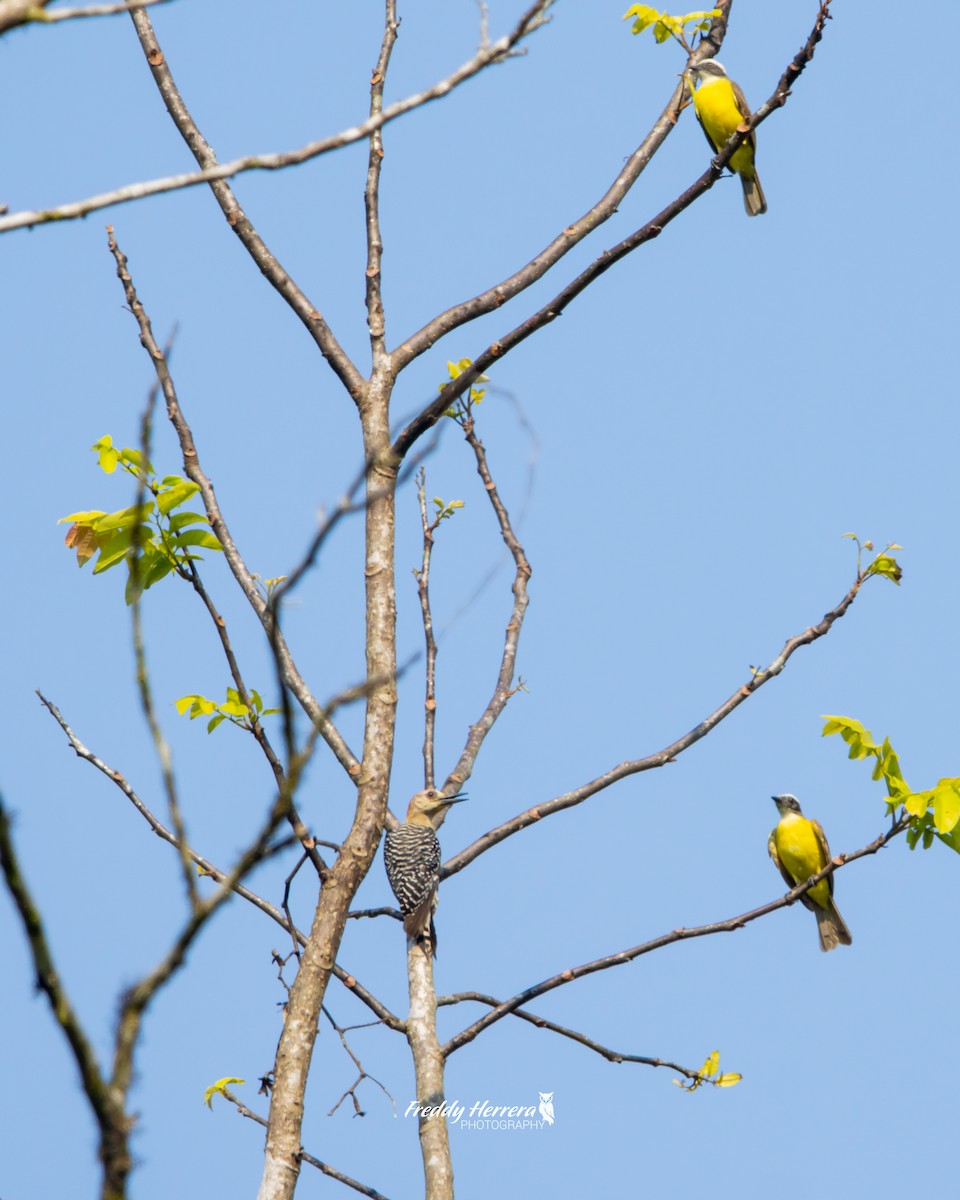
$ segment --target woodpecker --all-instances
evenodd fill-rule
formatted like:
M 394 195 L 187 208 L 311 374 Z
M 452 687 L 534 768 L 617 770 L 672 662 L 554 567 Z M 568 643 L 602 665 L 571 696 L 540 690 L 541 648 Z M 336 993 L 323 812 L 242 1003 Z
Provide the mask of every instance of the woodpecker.
M 430 788 L 414 795 L 408 807 L 406 819 L 397 829 L 387 832 L 384 844 L 384 862 L 389 882 L 400 907 L 407 935 L 421 944 L 429 938 L 434 956 L 436 952 L 436 936 L 433 919 L 440 876 L 441 852 L 435 830 L 442 821 L 450 805 L 468 799 L 462 792 L 448 798 L 441 790 Z

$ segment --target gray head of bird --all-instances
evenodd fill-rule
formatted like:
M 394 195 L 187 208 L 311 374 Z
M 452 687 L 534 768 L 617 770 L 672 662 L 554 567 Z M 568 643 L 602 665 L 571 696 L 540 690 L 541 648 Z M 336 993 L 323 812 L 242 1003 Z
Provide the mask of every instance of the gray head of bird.
M 801 814 L 801 810 L 797 798 L 791 794 L 772 795 L 772 798 L 781 816 L 791 813 Z
M 436 825 L 437 818 L 445 814 L 450 805 L 467 800 L 468 796 L 464 793 L 457 793 L 452 796 L 448 796 L 441 790 L 434 788 L 429 788 L 415 794 L 412 798 L 408 807 L 407 821 L 413 823 Z
M 722 64 L 717 59 L 708 59 L 689 69 L 690 73 L 698 77 L 699 81 L 702 83 L 712 79 L 724 79 L 728 78 L 727 72 Z

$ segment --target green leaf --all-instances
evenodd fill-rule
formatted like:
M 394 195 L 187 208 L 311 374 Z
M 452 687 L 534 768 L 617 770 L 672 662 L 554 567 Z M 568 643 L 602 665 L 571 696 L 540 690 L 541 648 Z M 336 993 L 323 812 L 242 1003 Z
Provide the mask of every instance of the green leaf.
M 886 554 L 881 554 L 870 564 L 865 573 L 866 575 L 875 574 L 891 579 L 894 583 L 899 585 L 902 575 L 902 570 L 894 558 Z
M 125 559 L 133 538 L 134 530 L 139 527 L 133 527 L 120 529 L 102 545 L 93 573 L 97 575 L 117 565 Z M 153 545 L 152 530 L 149 525 L 140 525 L 140 549 Z
M 250 708 L 242 703 L 232 701 L 228 701 L 218 707 L 219 711 L 226 716 L 233 717 L 246 717 L 250 715 Z
M 207 727 L 208 734 L 213 732 L 223 721 L 227 719 L 226 716 L 221 713 L 212 718 Z
M 621 19 L 627 20 L 633 17 L 634 21 L 632 28 L 632 33 L 637 34 L 641 33 L 658 19 L 660 15 L 659 11 L 651 6 L 639 4 L 635 4 L 630 7 Z
M 169 521 L 169 527 L 172 532 L 177 533 L 186 526 L 200 523 L 205 524 L 209 524 L 207 517 L 203 514 L 191 512 L 184 512 L 170 516 Z
M 204 1093 L 204 1101 L 208 1107 L 212 1109 L 212 1099 L 215 1094 L 222 1094 L 227 1086 L 234 1085 L 243 1085 L 246 1080 L 236 1077 L 224 1077 L 208 1087 Z
M 937 832 L 942 835 L 951 833 L 957 826 L 960 819 L 960 779 L 941 779 L 933 790 L 933 815 Z
M 139 560 L 139 566 L 136 572 L 131 570 L 125 594 L 127 606 L 132 604 L 137 593 L 148 589 L 174 569 L 174 563 L 164 555 L 160 547 L 152 544 L 144 548 L 144 552 Z
M 885 738 L 872 774 L 874 780 L 885 779 L 889 796 L 900 802 L 910 794 L 910 789 L 903 777 L 899 765 L 899 758 L 890 743 L 889 738 Z
M 75 513 L 58 519 L 57 524 L 69 522 L 80 525 L 91 526 L 95 523 L 96 519 L 108 515 L 102 510 L 89 510 L 89 511 Z
M 249 695 L 258 714 L 263 712 L 263 706 L 261 698 L 259 694 L 255 689 L 251 689 Z
M 90 448 L 98 453 L 98 463 L 105 473 L 112 474 L 115 470 L 121 453 L 113 447 L 111 435 L 106 435 Z
M 133 526 L 147 517 L 153 512 L 154 506 L 153 500 L 145 499 L 143 505 L 134 505 L 110 514 L 106 514 L 97 521 L 95 527 L 100 532 Z
M 956 826 L 950 834 L 936 834 L 939 840 L 957 853 L 960 853 L 960 826 Z
M 903 805 L 907 813 L 914 818 L 921 818 L 926 812 L 933 793 L 928 791 L 909 795 L 903 798 Z
M 166 516 L 173 509 L 186 501 L 199 492 L 199 486 L 191 481 L 182 479 L 178 477 L 168 477 L 163 481 L 165 485 L 168 479 L 175 480 L 171 485 L 163 488 L 157 495 L 157 503 L 160 513 Z
M 192 694 L 180 698 L 175 703 L 178 713 L 182 716 L 188 709 L 190 720 L 193 720 L 200 716 L 206 716 L 216 711 L 217 706 L 214 702 L 199 694 Z
M 214 534 L 207 530 L 190 530 L 177 535 L 178 545 L 189 546 L 197 546 L 211 550 L 222 551 L 223 547 Z
M 154 469 L 141 450 L 132 448 L 125 448 L 120 451 L 119 457 L 121 462 L 125 463 L 133 467 L 142 473 L 147 473 L 151 475 L 155 475 Z
M 879 754 L 881 748 L 873 741 L 872 734 L 859 721 L 839 716 L 826 716 L 822 718 L 826 723 L 822 732 L 822 736 L 828 736 L 839 732 L 844 741 L 850 746 L 849 759 L 861 759 L 870 754 Z

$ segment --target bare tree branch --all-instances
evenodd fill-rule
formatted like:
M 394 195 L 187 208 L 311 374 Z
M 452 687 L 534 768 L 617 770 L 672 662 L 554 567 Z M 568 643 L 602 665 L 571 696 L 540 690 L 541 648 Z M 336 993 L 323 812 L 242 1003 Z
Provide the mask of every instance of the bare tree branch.
M 397 1117 L 397 1108 L 395 1099 L 382 1082 L 368 1072 L 350 1046 L 346 1037 L 348 1030 L 339 1026 L 325 1005 L 321 1009 L 333 1029 L 337 1033 L 343 1048 L 356 1067 L 359 1073 L 357 1078 L 351 1087 L 347 1089 L 327 1114 L 332 1117 L 349 1095 L 352 1099 L 356 1115 L 361 1117 L 365 1115 L 361 1108 L 356 1094 L 356 1090 L 365 1078 L 376 1084 L 392 1104 L 394 1116 Z M 363 1028 L 369 1026 L 354 1026 L 353 1028 Z
M 133 1078 L 134 1055 L 146 1009 L 156 994 L 182 966 L 187 952 L 205 925 L 248 873 L 269 854 L 272 835 L 285 816 L 287 794 L 284 788 L 279 793 L 257 835 L 213 894 L 199 901 L 192 909 L 180 933 L 165 956 L 153 971 L 127 992 L 122 1001 L 117 1026 L 113 1066 L 110 1083 L 111 1091 L 126 1098 Z
M 611 1063 L 630 1063 L 671 1069 L 692 1080 L 700 1076 L 701 1072 L 664 1059 L 631 1054 L 613 1050 L 580 1033 L 523 1009 L 513 1009 L 510 1014 L 531 1024 L 569 1039 L 598 1054 Z M 491 1008 L 498 1008 L 506 1003 L 484 993 L 469 991 L 437 998 L 438 1007 L 449 1006 L 465 1002 L 481 1003 Z
M 459 760 L 445 782 L 444 789 L 447 793 L 452 785 L 459 789 L 470 776 L 485 738 L 520 685 L 512 688 L 520 635 L 528 602 L 527 583 L 532 571 L 523 548 L 512 527 L 507 509 L 503 503 L 489 469 L 485 448 L 476 433 L 471 401 L 467 398 L 461 401 L 458 421 L 476 458 L 477 470 L 495 513 L 502 537 L 515 563 L 515 573 L 512 589 L 514 600 L 511 616 L 506 628 L 504 647 L 494 693 L 480 718 L 470 729 L 467 740 Z
M 309 1154 L 301 1148 L 300 1159 L 319 1170 L 325 1175 L 342 1183 L 372 1200 L 389 1200 L 383 1194 L 359 1182 Z M 234 1105 L 241 1116 L 251 1120 L 266 1129 L 268 1125 L 267 1120 L 249 1108 L 233 1093 L 224 1087 L 221 1092 L 225 1099 Z
M 388 916 L 398 921 L 402 921 L 403 917 L 399 910 L 389 906 L 380 907 L 358 910 L 351 910 L 348 914 L 348 918 L 352 919 L 371 918 L 375 918 L 381 916 Z
M 76 7 L 67 7 L 51 10 L 46 7 L 52 0 L 6 0 L 0 3 L 0 34 L 17 25 L 33 23 L 55 23 L 69 20 L 129 13 L 133 10 L 170 2 L 170 0 L 124 0 L 124 2 L 100 4 Z M 24 13 L 22 20 L 12 19 L 19 10 Z
M 424 788 L 429 789 L 435 786 L 435 763 L 436 679 L 437 642 L 434 636 L 429 590 L 430 569 L 434 535 L 440 523 L 440 515 L 431 524 L 427 514 L 425 488 L 425 471 L 421 469 L 418 479 L 418 498 L 423 536 L 421 567 L 416 575 L 425 640 L 425 706 L 423 751 L 424 773 Z
M 382 371 L 386 354 L 384 335 L 385 325 L 381 286 L 382 257 L 383 247 L 379 211 L 379 192 L 382 163 L 384 155 L 382 129 L 378 127 L 370 133 L 367 177 L 364 192 L 367 249 L 366 286 L 366 307 L 373 365 L 375 369 Z M 392 51 L 396 41 L 399 27 L 396 9 L 396 0 L 386 0 L 386 7 L 383 38 L 379 58 L 371 79 L 370 117 L 374 118 L 382 114 L 384 85 Z
M 474 57 L 447 77 L 425 90 L 387 107 L 380 114 L 342 132 L 307 144 L 293 151 L 244 156 L 222 164 L 214 163 L 197 172 L 183 173 L 121 187 L 80 200 L 40 210 L 26 210 L 0 217 L 0 234 L 16 229 L 80 218 L 105 208 L 205 183 L 214 183 L 253 170 L 278 170 L 297 165 L 369 137 L 371 133 L 410 111 L 446 95 L 490 65 L 505 61 L 516 46 L 544 23 L 544 15 L 554 0 L 538 0 L 522 17 L 510 34 L 482 47 Z M 25 10 L 36 6 L 27 0 L 0 0 L 0 34 L 3 30 L 4 5 Z
M 454 306 L 435 317 L 396 348 L 392 356 L 398 374 L 415 358 L 433 346 L 439 339 L 458 327 L 498 308 L 540 279 L 575 246 L 616 213 L 620 205 L 676 124 L 683 105 L 686 85 L 681 81 L 647 136 L 633 153 L 606 192 L 589 210 L 562 230 L 549 244 L 523 267 L 472 299 Z M 712 24 L 709 40 L 716 54 L 725 35 L 727 15 L 732 0 L 720 0 L 717 6 L 722 14 Z
M 37 691 L 39 699 L 60 726 L 78 757 L 88 762 L 118 786 L 156 835 L 179 852 L 175 834 L 166 828 L 145 804 L 125 777 L 93 753 L 78 737 L 62 716 L 57 706 Z M 359 983 L 354 975 L 339 965 L 334 966 L 335 977 L 377 1016 L 385 1026 L 396 1032 L 405 1032 L 405 1023 L 397 1017 L 371 993 Z M 237 894 L 292 935 L 300 946 L 306 945 L 306 935 L 289 923 L 283 912 L 239 882 L 233 887 Z M 229 880 L 229 876 L 204 857 L 188 846 L 186 852 L 192 862 L 216 883 L 223 884 Z
M 813 56 L 829 15 L 827 10 L 830 0 L 823 0 L 814 27 L 805 44 L 784 71 L 771 97 L 742 125 L 699 178 L 654 217 L 624 240 L 602 253 L 549 302 L 479 354 L 457 379 L 452 381 L 394 438 L 394 451 L 401 460 L 420 435 L 433 426 L 484 372 L 518 345 L 560 316 L 568 305 L 607 270 L 641 246 L 659 236 L 667 225 L 713 186 L 744 139 L 776 109 L 783 106 L 791 94 L 790 87 Z M 459 325 L 496 307 L 497 288 L 447 312 L 456 316 L 448 321 L 445 313 L 414 336 L 418 354 Z M 541 255 L 512 277 L 517 284 L 499 298 L 501 304 L 543 275 Z M 676 123 L 685 83 L 678 89 L 654 130 L 655 134 L 668 113 Z M 399 371 L 404 364 L 397 350 L 392 357 Z M 651 156 L 669 131 L 670 124 L 650 152 Z M 582 232 L 580 239 L 592 230 L 595 224 Z M 558 246 L 562 239 L 558 237 L 552 246 Z M 559 261 L 560 252 L 552 260 Z
M 112 1167 L 116 1179 L 125 1179 L 131 1164 L 126 1135 L 126 1117 L 122 1103 L 111 1092 L 98 1064 L 96 1056 L 56 970 L 40 914 L 22 874 L 13 842 L 8 813 L 0 798 L 0 863 L 6 884 L 18 910 L 33 960 L 37 987 L 46 995 L 55 1019 L 65 1037 L 79 1072 L 82 1086 L 97 1123 L 105 1172 Z
M 687 733 L 659 751 L 642 758 L 623 762 L 591 781 L 569 792 L 527 810 L 488 832 L 447 861 L 440 872 L 442 880 L 458 872 L 480 855 L 508 837 L 552 814 L 577 805 L 615 783 L 634 774 L 675 762 L 679 755 L 706 736 L 761 687 L 779 674 L 796 650 L 825 636 L 850 607 L 869 573 L 863 571 L 837 606 L 824 615 L 819 623 L 788 639 L 780 653 L 766 669 L 757 671 L 712 713 Z
M 751 922 L 796 902 L 821 880 L 849 863 L 877 852 L 906 829 L 909 819 L 902 815 L 889 830 L 858 851 L 837 856 L 822 870 L 778 899 L 734 918 L 697 927 L 676 929 L 650 941 L 577 967 L 569 968 L 538 984 L 527 988 L 498 1006 L 448 1041 L 440 1050 L 446 1057 L 470 1042 L 487 1028 L 535 998 L 582 977 L 610 968 L 626 964 L 645 954 L 677 942 L 740 929 Z
M 228 183 L 224 179 L 210 180 L 211 189 L 228 222 L 262 273 L 298 317 L 354 401 L 359 404 L 365 390 L 364 380 L 317 309 L 270 251 L 241 207 Z M 170 115 L 187 146 L 203 169 L 217 166 L 216 154 L 204 138 L 186 106 L 173 79 L 171 71 L 160 48 L 148 13 L 142 9 L 131 12 L 131 17 L 152 74 Z
M 131 622 L 136 681 L 142 709 L 159 763 L 170 817 L 180 850 L 180 862 L 185 891 L 190 906 L 196 911 L 199 903 L 195 874 L 183 849 L 188 840 L 179 801 L 170 748 L 161 728 L 154 706 L 142 626 L 142 586 L 140 574 L 142 557 L 141 540 L 141 522 L 146 516 L 147 487 L 145 474 L 138 470 L 135 504 L 137 519 L 133 527 L 134 535 L 127 551 L 127 560 L 133 584 L 131 611 Z M 145 462 L 150 462 L 153 413 L 160 382 L 155 379 L 141 417 L 140 448 Z
M 275 623 L 269 605 L 260 592 L 233 540 L 219 507 L 212 483 L 202 470 L 191 430 L 182 412 L 168 364 L 153 334 L 150 320 L 139 299 L 129 271 L 126 257 L 118 247 L 112 227 L 108 227 L 109 243 L 128 304 L 139 325 L 141 343 L 149 354 L 162 389 L 168 416 L 178 436 L 183 456 L 185 475 L 198 485 L 210 524 L 222 547 L 228 565 L 275 647 L 284 680 L 349 776 L 355 780 L 360 771 L 360 764 L 309 689 L 296 667 L 280 631 L 271 632 Z

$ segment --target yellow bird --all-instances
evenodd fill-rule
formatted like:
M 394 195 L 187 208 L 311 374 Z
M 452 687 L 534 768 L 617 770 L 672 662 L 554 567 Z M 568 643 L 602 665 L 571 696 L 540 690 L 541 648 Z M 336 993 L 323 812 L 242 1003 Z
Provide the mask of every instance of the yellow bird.
M 740 87 L 729 78 L 724 67 L 714 59 L 707 59 L 685 74 L 692 95 L 695 112 L 709 142 L 717 152 L 721 151 L 743 121 L 751 115 L 749 106 Z M 750 217 L 767 212 L 766 200 L 755 168 L 756 138 L 752 131 L 732 155 L 727 166 L 741 177 L 746 211 Z M 696 76 L 700 86 L 694 91 L 692 76 Z
M 830 862 L 831 855 L 823 829 L 817 821 L 804 817 L 797 800 L 792 794 L 772 796 L 780 815 L 780 820 L 769 836 L 768 852 L 790 889 L 817 874 Z M 817 915 L 821 951 L 831 951 L 841 944 L 850 945 L 853 939 L 833 900 L 833 873 L 807 891 L 801 898 L 803 905 Z

